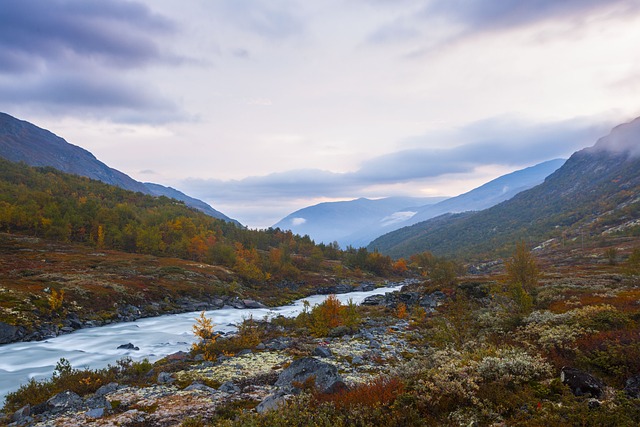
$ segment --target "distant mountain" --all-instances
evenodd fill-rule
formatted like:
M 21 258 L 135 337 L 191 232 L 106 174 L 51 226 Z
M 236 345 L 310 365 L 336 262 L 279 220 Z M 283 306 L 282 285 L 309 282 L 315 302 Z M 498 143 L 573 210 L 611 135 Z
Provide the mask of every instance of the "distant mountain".
M 404 219 L 403 215 L 411 215 L 406 213 L 398 213 L 399 211 L 410 212 L 413 206 L 420 206 L 441 201 L 443 197 L 425 198 L 399 197 L 386 198 L 373 200 L 364 198 L 348 201 L 322 203 L 304 208 L 292 213 L 275 224 L 273 228 L 285 229 L 301 235 L 308 235 L 317 242 L 330 243 L 336 241 L 344 248 L 350 245 L 355 246 L 364 246 L 371 241 L 371 238 L 363 240 L 353 236 L 357 231 L 379 229 L 381 222 L 390 224 Z M 383 233 L 372 235 L 375 237 Z
M 519 192 L 537 185 L 565 162 L 561 159 L 549 161 L 505 175 L 466 193 L 452 198 L 388 198 L 376 200 L 360 199 L 344 202 L 328 202 L 304 208 L 289 215 L 274 226 L 302 235 L 307 234 L 317 241 L 327 243 L 337 241 L 343 248 L 349 245 L 356 247 L 364 247 L 378 237 L 403 227 L 429 219 L 442 214 L 485 209 L 510 198 Z
M 609 135 L 600 139 L 594 146 L 574 153 L 566 163 L 546 179 L 542 184 L 518 194 L 509 200 L 482 211 L 473 213 L 449 214 L 394 231 L 375 240 L 368 247 L 370 251 L 376 249 L 391 256 L 400 257 L 427 250 L 442 255 L 472 258 L 490 254 L 503 253 L 519 239 L 540 243 L 581 237 L 603 239 L 610 235 L 640 232 L 640 117 L 632 122 L 615 127 Z
M 15 162 L 23 162 L 31 166 L 49 166 L 64 172 L 84 176 L 129 190 L 158 196 L 162 195 L 183 201 L 186 205 L 199 210 L 213 217 L 233 222 L 237 222 L 220 213 L 204 202 L 190 197 L 176 190 L 156 184 L 144 184 L 115 169 L 111 168 L 97 159 L 93 154 L 82 148 L 69 143 L 65 140 L 49 131 L 38 127 L 30 123 L 0 112 L 0 157 Z
M 566 159 L 555 159 L 501 176 L 479 187 L 461 195 L 445 200 L 437 204 L 420 208 L 415 215 L 408 220 L 404 225 L 411 225 L 447 213 L 457 213 L 469 211 L 480 211 L 512 198 L 519 193 L 543 182 L 545 178 L 562 166 Z

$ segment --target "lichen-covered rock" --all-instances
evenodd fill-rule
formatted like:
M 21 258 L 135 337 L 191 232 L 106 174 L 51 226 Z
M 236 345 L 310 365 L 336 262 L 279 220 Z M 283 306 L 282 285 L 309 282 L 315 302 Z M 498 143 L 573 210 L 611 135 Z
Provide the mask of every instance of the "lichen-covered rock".
M 286 401 L 287 396 L 290 396 L 284 390 L 279 390 L 274 393 L 266 397 L 261 403 L 257 405 L 256 410 L 259 413 L 263 413 L 270 410 L 274 410 L 278 408 L 282 404 Z
M 600 398 L 604 391 L 604 385 L 600 380 L 588 373 L 575 368 L 567 367 L 563 367 L 561 371 L 561 381 L 568 386 L 573 394 L 577 396 L 589 395 L 595 398 Z
M 316 356 L 323 358 L 328 358 L 332 356 L 331 350 L 328 347 L 324 346 L 317 346 L 313 351 L 313 355 Z
M 238 393 L 240 392 L 240 388 L 232 382 L 231 381 L 227 381 L 221 385 L 218 389 L 220 391 L 233 394 L 234 393 Z
M 49 412 L 53 413 L 57 413 L 70 410 L 77 410 L 82 406 L 83 402 L 82 398 L 77 394 L 69 390 L 59 393 L 47 400 L 47 404 Z
M 336 366 L 321 361 L 312 357 L 306 357 L 301 359 L 296 360 L 280 374 L 275 384 L 278 387 L 290 389 L 294 389 L 298 388 L 300 384 L 304 384 L 308 380 L 313 378 L 315 387 L 320 391 L 324 392 L 330 388 L 336 381 L 342 381 L 342 377 L 339 374 Z
M 160 372 L 158 375 L 157 380 L 158 384 L 169 384 L 174 382 L 175 380 L 172 375 L 171 373 L 164 372 Z

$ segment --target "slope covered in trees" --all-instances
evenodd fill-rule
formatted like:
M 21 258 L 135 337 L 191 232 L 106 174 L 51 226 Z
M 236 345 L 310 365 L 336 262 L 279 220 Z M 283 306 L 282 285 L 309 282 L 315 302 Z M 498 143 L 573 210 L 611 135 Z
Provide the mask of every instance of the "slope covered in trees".
M 509 252 L 515 242 L 521 239 L 538 244 L 554 238 L 558 242 L 580 239 L 603 239 L 610 235 L 639 233 L 640 229 L 638 222 L 640 215 L 640 158 L 634 148 L 640 140 L 640 119 L 617 128 L 607 137 L 603 138 L 593 147 L 574 153 L 567 162 L 540 185 L 519 194 L 512 199 L 480 212 L 443 216 L 408 227 L 378 238 L 368 246 L 369 250 L 379 250 L 386 254 L 397 257 L 428 250 L 440 255 L 473 258 Z
M 21 233 L 61 242 L 80 242 L 101 249 L 111 249 L 158 256 L 168 256 L 221 265 L 231 269 L 247 282 L 259 282 L 271 279 L 297 279 L 302 271 L 318 271 L 324 261 L 344 262 L 346 268 L 366 270 L 383 275 L 391 273 L 392 265 L 390 257 L 351 248 L 344 252 L 332 245 L 317 245 L 307 236 L 299 236 L 275 228 L 264 231 L 251 230 L 208 216 L 186 206 L 177 200 L 131 192 L 82 177 L 63 173 L 51 167 L 33 168 L 0 159 L 0 231 Z

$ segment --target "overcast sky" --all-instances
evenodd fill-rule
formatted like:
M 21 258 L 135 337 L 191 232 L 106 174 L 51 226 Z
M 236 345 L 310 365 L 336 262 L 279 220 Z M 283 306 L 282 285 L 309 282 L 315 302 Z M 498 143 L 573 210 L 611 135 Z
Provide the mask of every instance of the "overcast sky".
M 250 227 L 268 227 L 294 210 L 323 201 L 398 195 L 427 196 L 458 195 L 502 174 L 550 159 L 566 156 L 593 143 L 613 126 L 640 115 L 640 0 L 343 0 L 3 0 L 0 9 L 0 110 L 48 129 L 95 154 L 101 160 L 139 180 L 169 185 L 199 198 Z

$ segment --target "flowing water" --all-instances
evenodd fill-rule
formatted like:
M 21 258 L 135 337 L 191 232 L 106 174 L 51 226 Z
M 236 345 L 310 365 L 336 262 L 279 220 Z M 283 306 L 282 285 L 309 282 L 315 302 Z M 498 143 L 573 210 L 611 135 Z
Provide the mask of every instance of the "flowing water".
M 4 398 L 8 392 L 15 390 L 31 378 L 40 379 L 50 377 L 59 358 L 66 358 L 74 368 L 103 368 L 126 356 L 138 361 L 146 358 L 153 361 L 178 351 L 188 351 L 195 338 L 191 330 L 199 311 L 140 319 L 135 321 L 77 330 L 72 333 L 41 341 L 23 342 L 0 345 L 0 402 L 4 402 Z M 206 312 L 206 316 L 212 318 L 217 331 L 228 332 L 236 330 L 235 324 L 252 315 L 254 319 L 260 319 L 278 316 L 294 317 L 303 310 L 303 300 L 299 300 L 290 305 L 275 308 L 255 309 L 243 309 L 225 308 Z M 367 296 L 394 291 L 398 287 L 385 287 L 367 292 L 356 292 L 336 295 L 344 304 L 350 300 L 359 305 Z M 316 295 L 305 298 L 312 306 L 325 300 L 327 295 Z M 137 346 L 140 350 L 124 350 L 116 347 L 129 343 Z

